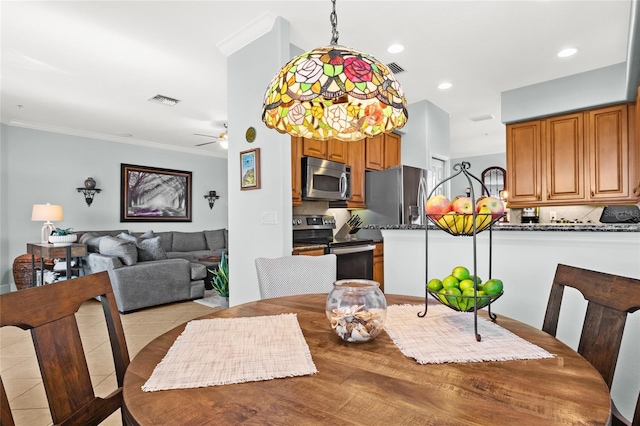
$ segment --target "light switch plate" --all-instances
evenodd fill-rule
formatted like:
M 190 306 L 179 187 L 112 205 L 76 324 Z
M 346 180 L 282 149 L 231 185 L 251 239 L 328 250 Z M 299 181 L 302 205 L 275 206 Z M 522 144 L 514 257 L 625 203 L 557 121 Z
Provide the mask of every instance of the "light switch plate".
M 556 211 L 550 211 L 550 221 L 555 221 L 557 218 Z

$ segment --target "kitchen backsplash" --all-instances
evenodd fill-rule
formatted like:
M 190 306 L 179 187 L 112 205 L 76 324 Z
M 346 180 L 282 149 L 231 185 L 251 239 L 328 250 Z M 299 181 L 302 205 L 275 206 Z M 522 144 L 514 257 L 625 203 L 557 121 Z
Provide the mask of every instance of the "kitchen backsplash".
M 351 217 L 349 210 L 342 208 L 328 208 L 328 201 L 304 201 L 301 206 L 293 207 L 293 215 L 334 215 L 336 222 L 336 228 L 334 231 L 334 235 Z
M 586 206 L 580 205 L 578 206 L 564 206 L 540 207 L 539 212 L 539 223 L 551 223 L 550 212 L 556 212 L 556 221 L 565 220 L 576 221 L 583 223 L 600 223 L 600 219 L 604 206 Z M 509 214 L 509 223 L 521 223 L 522 209 L 510 209 Z M 637 204 L 640 208 L 640 203 Z

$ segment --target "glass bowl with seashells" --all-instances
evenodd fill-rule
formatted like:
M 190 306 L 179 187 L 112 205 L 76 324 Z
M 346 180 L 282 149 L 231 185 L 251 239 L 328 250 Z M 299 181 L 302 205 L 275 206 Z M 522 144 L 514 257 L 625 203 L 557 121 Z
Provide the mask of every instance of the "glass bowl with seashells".
M 347 342 L 366 342 L 374 339 L 383 329 L 387 311 L 387 305 L 385 297 L 376 281 L 360 279 L 348 279 L 335 281 L 333 290 L 328 295 L 325 308 L 326 314 L 332 328 L 341 339 Z

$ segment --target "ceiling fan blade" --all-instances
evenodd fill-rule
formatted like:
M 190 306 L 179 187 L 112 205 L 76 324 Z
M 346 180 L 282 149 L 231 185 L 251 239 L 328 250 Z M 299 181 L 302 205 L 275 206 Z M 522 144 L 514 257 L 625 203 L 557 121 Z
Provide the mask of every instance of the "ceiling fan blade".
M 202 146 L 215 143 L 218 141 L 211 141 L 209 142 L 207 142 L 194 145 L 196 146 Z

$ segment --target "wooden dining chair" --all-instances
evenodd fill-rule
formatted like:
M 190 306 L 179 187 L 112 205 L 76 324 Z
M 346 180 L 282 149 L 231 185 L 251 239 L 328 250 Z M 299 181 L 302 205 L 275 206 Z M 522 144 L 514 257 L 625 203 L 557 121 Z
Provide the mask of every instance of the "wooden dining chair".
M 577 352 L 590 362 L 600 372 L 610 390 L 615 370 L 627 315 L 640 309 L 640 280 L 559 264 L 552 284 L 542 330 L 555 337 L 557 331 L 558 321 L 564 288 L 568 286 L 579 290 L 588 302 L 587 308 Z M 612 401 L 612 425 L 629 425 L 632 424 L 619 413 Z M 640 409 L 637 405 L 633 426 L 639 426 Z
M 255 262 L 261 297 L 261 299 L 311 293 L 327 293 L 331 291 L 337 275 L 337 261 L 335 253 L 319 256 L 311 256 L 299 255 L 276 258 L 257 258 Z
M 122 407 L 122 388 L 125 371 L 129 363 L 129 356 L 122 325 L 107 271 L 77 278 L 0 295 L 0 327 L 16 326 L 25 330 L 30 330 L 52 418 L 54 424 L 86 426 L 98 424 Z M 95 396 L 75 314 L 83 302 L 100 296 L 111 345 L 118 388 L 103 399 Z M 8 426 L 15 424 L 5 390 L 0 377 L 0 424 Z

